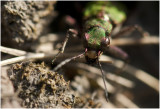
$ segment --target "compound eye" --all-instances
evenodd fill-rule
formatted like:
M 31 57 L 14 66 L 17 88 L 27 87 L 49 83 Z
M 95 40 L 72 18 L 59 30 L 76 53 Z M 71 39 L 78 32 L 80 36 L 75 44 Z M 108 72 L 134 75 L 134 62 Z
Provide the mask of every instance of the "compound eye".
M 107 38 L 103 38 L 101 41 L 101 46 L 104 47 L 108 47 L 110 45 L 110 41 L 109 37 L 105 37 Z

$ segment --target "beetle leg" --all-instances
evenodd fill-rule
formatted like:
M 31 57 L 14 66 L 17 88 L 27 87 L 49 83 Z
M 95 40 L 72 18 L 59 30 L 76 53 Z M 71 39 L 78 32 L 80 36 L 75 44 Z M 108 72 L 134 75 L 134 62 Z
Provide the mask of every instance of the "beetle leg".
M 128 59 L 128 54 L 120 48 L 116 46 L 112 46 L 114 45 L 110 46 L 107 50 L 108 52 L 119 58 L 124 60 Z
M 149 34 L 149 33 L 144 31 L 141 26 L 137 25 L 132 25 L 134 26 L 128 26 L 121 29 L 117 34 L 113 35 L 113 38 L 117 38 L 123 35 L 130 34 L 136 30 L 141 34 L 141 36 L 145 37 L 150 35 Z
M 120 48 L 116 46 L 110 46 L 107 50 L 107 51 L 116 57 L 124 60 L 125 61 L 125 65 L 124 63 L 123 66 L 116 72 L 122 72 L 124 68 L 127 64 L 129 62 L 129 58 L 127 53 Z
M 52 61 L 52 64 L 54 62 L 59 55 L 63 53 L 66 45 L 68 41 L 68 39 L 70 35 L 74 37 L 76 37 L 78 34 L 77 30 L 73 29 L 69 29 L 66 34 L 66 36 L 61 48 Z
M 75 59 L 85 55 L 86 52 L 83 53 L 78 55 L 67 59 L 63 61 L 54 68 L 53 71 L 56 71 L 64 65 Z

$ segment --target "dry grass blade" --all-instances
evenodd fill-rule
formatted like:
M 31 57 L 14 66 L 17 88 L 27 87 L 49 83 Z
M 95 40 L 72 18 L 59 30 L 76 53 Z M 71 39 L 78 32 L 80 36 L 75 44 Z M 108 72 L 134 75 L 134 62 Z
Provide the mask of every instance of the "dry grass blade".
M 50 58 L 54 56 L 57 52 L 55 51 L 56 52 L 46 53 L 34 53 L 28 52 L 21 50 L 14 49 L 6 47 L 1 46 L 1 50 L 2 52 L 17 56 L 20 56 L 18 57 L 12 58 L 1 61 L 0 64 L 2 66 L 15 63 L 17 62 L 29 60 L 39 59 L 46 58 Z
M 0 46 L 1 51 L 4 53 L 10 54 L 15 56 L 19 56 L 26 55 L 28 53 L 26 51 L 15 49 L 6 47 Z
M 123 38 L 113 39 L 111 44 L 114 45 L 119 46 L 121 46 L 126 45 L 124 46 L 131 45 L 136 45 L 140 44 L 138 45 L 152 44 L 159 44 L 159 37 L 157 36 L 147 36 L 149 37 L 144 37 L 139 39 L 131 38 Z
M 4 60 L 0 62 L 1 67 L 2 66 L 15 63 L 17 62 L 26 61 L 27 59 L 27 61 L 31 60 L 40 59 L 49 58 L 53 58 L 53 57 L 55 54 L 55 52 L 51 52 L 53 53 L 44 54 L 46 53 L 27 53 L 26 55 L 13 58 Z
M 140 69 L 136 68 L 135 67 L 128 64 L 124 69 L 124 71 L 125 71 L 141 81 L 152 88 L 158 92 L 159 92 L 159 81 L 157 79 L 146 72 Z M 106 56 L 102 55 L 104 56 L 101 56 L 100 60 L 109 60 L 114 62 L 113 65 L 119 68 L 121 68 L 122 65 L 123 67 L 124 62 L 120 60 L 116 59 Z
M 137 105 L 128 98 L 122 94 L 117 94 L 116 97 L 117 101 L 119 102 L 126 107 L 131 108 L 139 108 Z

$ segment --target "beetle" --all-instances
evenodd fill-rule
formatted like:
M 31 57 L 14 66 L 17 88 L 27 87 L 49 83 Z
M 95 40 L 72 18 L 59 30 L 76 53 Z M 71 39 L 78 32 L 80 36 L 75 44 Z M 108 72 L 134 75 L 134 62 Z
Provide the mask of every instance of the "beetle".
M 111 45 L 111 37 L 117 38 L 118 37 L 123 35 L 127 33 L 131 33 L 136 30 L 140 32 L 142 36 L 146 36 L 149 34 L 143 30 L 140 26 L 136 25 L 130 26 L 120 29 L 122 24 L 126 19 L 125 7 L 121 4 L 115 4 L 112 2 L 100 1 L 96 1 L 98 2 L 89 2 L 86 7 L 84 11 L 84 19 L 85 23 L 84 24 L 82 33 L 77 33 L 79 32 L 75 29 L 70 29 L 68 30 L 64 41 L 62 45 L 62 47 L 54 58 L 52 62 L 54 62 L 57 57 L 62 53 L 64 52 L 65 47 L 68 40 L 69 36 L 78 36 L 78 34 L 81 34 L 81 39 L 82 37 L 84 47 L 85 49 L 83 53 L 65 60 L 63 61 L 54 68 L 54 71 L 56 71 L 61 67 L 72 60 L 78 58 L 82 56 L 85 56 L 85 58 L 88 64 L 98 64 L 101 71 L 104 84 L 105 88 L 105 95 L 107 102 L 108 100 L 108 94 L 106 84 L 105 75 L 100 62 L 99 58 L 103 53 L 103 52 L 107 51 L 125 60 L 129 59 L 128 58 L 128 54 L 118 47 Z

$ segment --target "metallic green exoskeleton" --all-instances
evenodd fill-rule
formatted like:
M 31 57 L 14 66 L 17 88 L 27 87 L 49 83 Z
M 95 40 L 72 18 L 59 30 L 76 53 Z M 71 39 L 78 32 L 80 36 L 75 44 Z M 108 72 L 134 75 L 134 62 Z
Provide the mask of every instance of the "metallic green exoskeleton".
M 87 62 L 91 63 L 95 62 L 102 52 L 110 45 L 110 37 L 111 33 L 114 28 L 114 26 L 119 24 L 123 22 L 126 18 L 125 9 L 121 4 L 113 5 L 113 3 L 111 2 L 97 1 L 99 2 L 91 2 L 87 5 L 85 10 L 84 11 L 84 18 L 86 21 L 83 29 L 84 29 L 83 33 L 84 45 L 87 51 L 85 55 L 86 57 Z
M 87 5 L 85 10 L 84 11 L 84 18 L 86 19 L 96 17 L 94 18 L 101 17 L 101 19 L 104 15 L 104 18 L 106 14 L 109 18 L 109 20 L 115 24 L 118 24 L 123 22 L 126 18 L 126 10 L 125 6 L 121 4 L 116 2 L 115 4 L 115 2 L 103 1 L 99 1 L 95 2 L 89 2 Z

